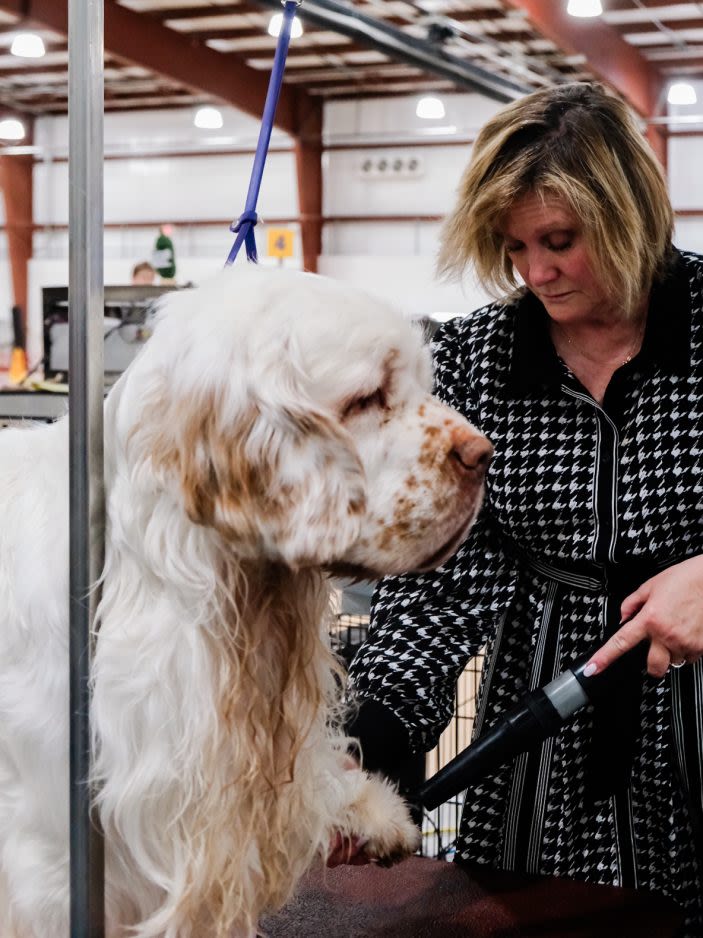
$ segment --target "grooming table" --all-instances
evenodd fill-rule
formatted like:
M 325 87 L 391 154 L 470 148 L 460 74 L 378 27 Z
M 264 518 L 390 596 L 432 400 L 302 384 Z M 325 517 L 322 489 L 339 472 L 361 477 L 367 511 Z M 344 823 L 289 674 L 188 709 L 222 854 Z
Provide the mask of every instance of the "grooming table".
M 476 866 L 470 868 L 414 856 L 388 870 L 374 865 L 317 870 L 307 876 L 293 901 L 282 912 L 261 922 L 261 934 L 267 938 L 528 938 L 672 938 L 682 921 L 678 908 L 663 897 L 648 893 L 554 878 L 521 876 Z

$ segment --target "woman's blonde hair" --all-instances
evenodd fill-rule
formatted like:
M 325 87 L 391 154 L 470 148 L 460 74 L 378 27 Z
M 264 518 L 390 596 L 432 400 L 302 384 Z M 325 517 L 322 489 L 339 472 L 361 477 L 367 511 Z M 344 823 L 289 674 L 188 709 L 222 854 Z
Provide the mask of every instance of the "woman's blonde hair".
M 532 93 L 501 110 L 481 130 L 474 145 L 472 157 L 460 183 L 458 204 L 443 226 L 438 266 L 441 273 L 460 276 L 470 264 L 483 284 L 498 295 L 516 289 L 517 280 L 500 231 L 502 221 L 515 202 L 529 193 L 562 199 L 581 222 L 589 256 L 608 293 L 618 298 L 623 315 L 632 314 L 644 291 L 664 272 L 671 250 L 673 214 L 661 168 L 625 104 L 596 83 L 572 83 Z

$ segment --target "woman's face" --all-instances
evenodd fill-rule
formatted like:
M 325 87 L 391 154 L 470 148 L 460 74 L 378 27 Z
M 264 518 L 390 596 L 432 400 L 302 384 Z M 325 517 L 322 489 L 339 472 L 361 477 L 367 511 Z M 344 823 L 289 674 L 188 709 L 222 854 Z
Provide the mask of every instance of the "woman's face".
M 600 278 L 593 272 L 578 219 L 563 200 L 556 197 L 542 198 L 534 193 L 529 193 L 514 204 L 503 220 L 501 231 L 507 253 L 515 269 L 527 286 L 543 304 L 551 318 L 557 322 L 566 324 L 587 321 L 612 321 L 618 307 L 605 292 Z

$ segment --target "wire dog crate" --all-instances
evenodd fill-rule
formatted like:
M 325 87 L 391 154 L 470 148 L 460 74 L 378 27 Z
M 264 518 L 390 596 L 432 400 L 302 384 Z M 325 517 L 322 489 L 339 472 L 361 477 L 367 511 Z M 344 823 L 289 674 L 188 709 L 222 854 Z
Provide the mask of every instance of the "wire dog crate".
M 480 655 L 470 661 L 458 681 L 454 714 L 450 723 L 443 733 L 437 746 L 425 756 L 425 778 L 433 775 L 463 749 L 470 744 L 475 712 L 475 705 L 484 657 Z M 452 859 L 454 852 L 454 845 L 458 833 L 463 803 L 463 795 L 449 801 L 433 811 L 424 811 L 422 819 L 422 842 L 420 851 L 423 856 L 439 859 Z M 369 616 L 365 614 L 351 614 L 342 612 L 338 614 L 332 632 L 332 645 L 341 660 L 348 666 L 368 632 Z

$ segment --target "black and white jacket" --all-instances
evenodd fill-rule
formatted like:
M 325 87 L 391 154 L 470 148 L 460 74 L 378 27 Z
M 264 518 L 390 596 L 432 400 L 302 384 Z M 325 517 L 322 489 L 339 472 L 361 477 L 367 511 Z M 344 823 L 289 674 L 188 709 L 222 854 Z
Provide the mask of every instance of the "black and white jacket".
M 431 749 L 452 714 L 456 679 L 471 656 L 487 645 L 475 733 L 479 733 L 530 689 L 544 685 L 618 627 L 620 601 L 659 569 L 703 551 L 703 257 L 676 253 L 667 277 L 653 287 L 642 352 L 616 372 L 600 407 L 557 356 L 549 337 L 547 312 L 530 293 L 513 302 L 494 303 L 442 327 L 435 340 L 436 392 L 487 434 L 496 448 L 479 523 L 456 556 L 435 573 L 387 578 L 377 588 L 368 639 L 351 666 L 351 688 L 363 704 L 355 727 L 372 761 L 387 769 L 412 751 Z M 457 858 L 511 870 L 548 874 L 661 891 L 687 909 L 687 936 L 703 936 L 703 661 L 668 673 L 663 680 L 633 678 L 603 709 L 582 709 L 560 733 L 468 791 L 457 847 Z

